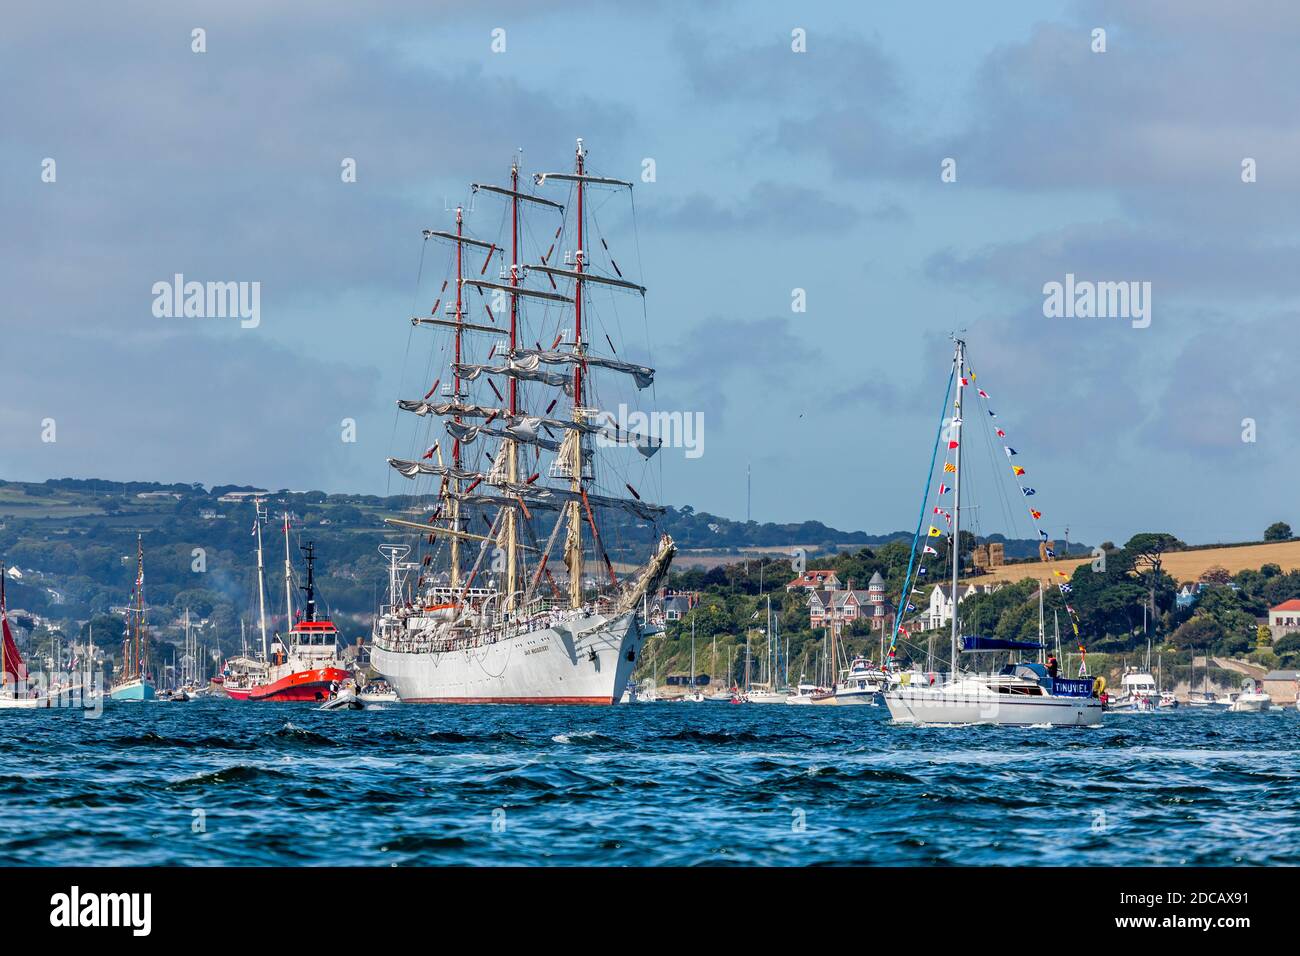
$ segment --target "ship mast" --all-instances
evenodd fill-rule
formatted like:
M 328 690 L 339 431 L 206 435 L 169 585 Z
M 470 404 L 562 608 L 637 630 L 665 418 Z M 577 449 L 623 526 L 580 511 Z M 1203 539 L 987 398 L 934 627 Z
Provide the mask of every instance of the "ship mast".
M 513 506 L 507 508 L 505 513 L 506 555 L 506 597 L 505 608 L 508 612 L 515 607 L 517 572 L 518 510 Z M 519 165 L 517 155 L 511 166 L 511 252 L 510 285 L 513 290 L 518 289 L 520 274 L 519 251 Z M 508 437 L 505 441 L 507 479 L 512 486 L 518 484 L 518 444 Z M 510 304 L 509 355 L 513 358 L 517 348 L 518 292 L 512 291 Z M 518 416 L 518 379 L 510 375 L 508 384 L 509 394 L 508 410 L 512 422 Z
M 584 268 L 584 152 L 582 140 L 578 138 L 575 161 L 577 204 L 577 248 L 575 252 L 574 328 L 574 351 L 580 355 L 583 351 L 582 324 L 582 306 L 584 291 L 582 276 Z M 583 564 L 580 505 L 576 499 L 569 503 L 569 519 L 566 552 L 569 580 L 570 606 L 575 609 L 581 606 Z M 583 460 L 581 431 L 573 436 L 571 455 L 570 488 L 576 494 L 582 494 Z M 573 380 L 572 411 L 574 421 L 581 423 L 583 402 L 582 387 L 582 364 L 578 362 L 574 365 Z
M 965 341 L 956 338 L 956 352 L 955 357 L 957 385 L 951 437 L 957 444 L 954 457 L 955 476 L 954 489 L 953 531 L 951 549 L 953 610 L 951 624 L 951 664 L 953 681 L 957 679 L 959 630 L 958 613 L 959 599 L 961 487 L 961 448 L 962 400 L 964 383 Z
M 300 549 L 304 552 L 307 572 L 305 585 L 301 588 L 306 594 L 304 614 L 304 621 L 313 623 L 316 619 L 316 604 L 314 588 L 314 542 L 310 541 Z
M 268 653 L 265 604 L 264 567 L 262 532 L 262 524 L 267 515 L 264 504 L 260 499 L 255 499 L 255 528 L 257 543 L 258 599 L 259 607 L 259 624 L 261 643 L 262 661 L 268 660 Z
M 288 643 L 287 633 L 293 628 L 292 576 L 289 536 L 289 516 L 287 510 L 283 516 L 284 520 L 283 528 L 285 547 L 285 588 L 286 610 L 287 617 L 285 631 L 286 635 L 284 643 L 287 651 Z
M 458 404 L 462 402 L 462 384 L 459 370 L 462 358 L 463 312 L 463 241 L 463 207 L 458 205 L 456 211 L 456 288 L 454 353 L 455 357 L 453 399 Z M 450 536 L 450 585 L 454 588 L 460 588 L 460 539 L 454 534 Z M 460 501 L 458 495 L 453 495 L 449 504 L 452 531 L 462 532 L 460 521 Z M 462 452 L 460 439 L 453 437 L 453 467 L 459 472 L 462 467 Z M 461 480 L 457 477 L 452 479 L 453 490 L 458 493 L 461 488 Z M 459 412 L 454 418 L 459 425 L 463 420 Z

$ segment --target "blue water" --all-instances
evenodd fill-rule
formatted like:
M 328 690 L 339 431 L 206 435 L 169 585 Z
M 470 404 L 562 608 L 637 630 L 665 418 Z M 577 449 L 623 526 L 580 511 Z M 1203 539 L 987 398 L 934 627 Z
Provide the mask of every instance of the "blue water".
M 662 704 L 608 708 L 396 705 L 379 711 L 322 713 L 304 705 L 209 702 L 109 705 L 97 720 L 75 711 L 0 711 L 0 865 L 240 864 L 491 865 L 893 864 L 1212 865 L 1300 863 L 1300 714 L 1112 714 L 1096 729 L 909 728 L 891 725 L 884 709 Z

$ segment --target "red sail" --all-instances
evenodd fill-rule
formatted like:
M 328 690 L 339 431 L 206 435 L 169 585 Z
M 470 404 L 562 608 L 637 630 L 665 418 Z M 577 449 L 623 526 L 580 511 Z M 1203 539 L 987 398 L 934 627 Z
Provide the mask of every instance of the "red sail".
M 0 605 L 0 619 L 3 629 L 4 655 L 4 665 L 6 672 L 14 675 L 14 680 L 21 682 L 27 680 L 27 670 L 15 644 L 9 624 L 7 614 Z

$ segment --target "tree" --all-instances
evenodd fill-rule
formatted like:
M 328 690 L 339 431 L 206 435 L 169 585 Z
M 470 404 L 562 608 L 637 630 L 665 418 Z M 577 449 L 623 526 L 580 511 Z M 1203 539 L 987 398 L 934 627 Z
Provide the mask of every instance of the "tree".
M 1225 635 L 1224 630 L 1210 614 L 1196 614 L 1176 629 L 1169 637 L 1169 643 L 1181 650 L 1209 648 L 1219 643 Z
M 1232 578 L 1228 571 L 1221 566 L 1212 566 L 1204 571 L 1200 578 L 1201 582 L 1218 585 L 1225 585 L 1231 582 Z
M 1141 576 L 1145 566 L 1151 614 L 1154 618 L 1157 612 L 1155 598 L 1156 584 L 1161 574 L 1163 554 L 1168 551 L 1183 549 L 1186 545 L 1170 533 L 1144 532 L 1133 536 L 1125 545 L 1125 549 L 1133 555 L 1135 569 Z
M 1284 541 L 1292 539 L 1292 530 L 1288 523 L 1279 521 L 1268 526 L 1264 533 L 1264 541 Z

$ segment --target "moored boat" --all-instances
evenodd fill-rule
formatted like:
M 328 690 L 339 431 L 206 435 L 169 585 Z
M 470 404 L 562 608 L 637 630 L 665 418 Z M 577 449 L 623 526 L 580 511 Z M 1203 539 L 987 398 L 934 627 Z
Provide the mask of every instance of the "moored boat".
M 954 599 L 950 622 L 951 668 L 946 678 L 928 683 L 894 683 L 883 695 L 894 722 L 936 725 L 991 724 L 1001 726 L 1050 725 L 1086 726 L 1100 724 L 1103 707 L 1097 686 L 1090 677 L 1058 678 L 1054 664 L 1050 667 L 1041 662 L 1044 643 L 963 634 L 961 604 Z M 926 571 L 925 556 L 941 554 L 931 543 L 946 540 L 951 576 L 951 594 L 960 593 L 963 443 L 967 436 L 964 419 L 967 387 L 976 391 L 980 399 L 988 400 L 986 391 L 973 385 L 975 375 L 967 363 L 966 343 L 954 334 L 955 350 L 939 433 L 935 438 L 925 495 L 889 649 L 889 658 L 892 662 L 900 638 L 909 636 L 903 620 L 913 606 L 910 598 Z M 961 669 L 961 653 L 995 653 L 1006 651 L 1014 657 L 998 671 L 972 672 Z M 1009 462 L 1018 452 L 1005 443 L 1005 431 L 995 424 L 991 428 Z M 1020 494 L 1026 501 L 1034 491 L 1019 482 L 1026 469 L 1014 464 L 1010 466 Z M 975 418 L 983 423 L 997 418 L 994 412 L 973 402 Z M 940 447 L 948 447 L 936 488 L 933 476 Z M 1040 661 L 1014 660 L 1015 655 L 1037 650 Z M 1037 527 L 1042 513 L 1030 506 L 1028 513 Z M 1047 559 L 1055 556 L 1046 552 L 1047 532 L 1038 527 Z M 936 516 L 923 537 L 926 513 Z M 1063 579 L 1058 585 L 1063 596 L 1069 593 L 1069 586 Z M 1065 607 L 1074 622 L 1074 613 L 1067 602 Z M 938 516 L 949 525 L 946 534 Z
M 149 701 L 155 699 L 155 685 L 149 673 L 149 641 L 146 623 L 146 609 L 144 601 L 144 573 L 142 536 L 137 536 L 137 570 L 132 603 L 126 612 L 126 622 L 121 665 L 110 688 L 109 698 L 114 701 Z
M 1229 712 L 1238 713 L 1248 712 L 1253 713 L 1265 712 L 1271 709 L 1273 702 L 1271 696 L 1262 690 L 1259 684 L 1253 679 L 1245 679 L 1242 684 L 1239 692 L 1230 696 Z
M 302 546 L 306 562 L 305 603 L 301 616 L 273 645 L 263 681 L 252 685 L 245 699 L 252 702 L 320 702 L 334 697 L 352 674 L 340 659 L 339 632 L 331 620 L 318 618 L 314 576 L 315 553 L 313 542 Z M 288 519 L 286 515 L 284 528 L 286 549 L 286 607 L 289 619 L 293 619 L 291 591 L 292 570 L 288 536 Z

